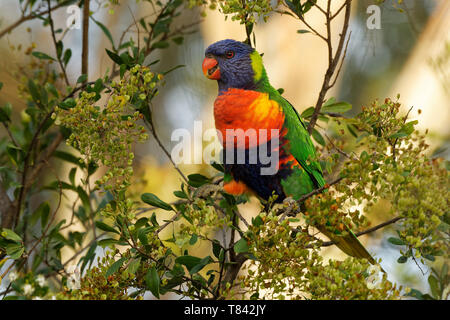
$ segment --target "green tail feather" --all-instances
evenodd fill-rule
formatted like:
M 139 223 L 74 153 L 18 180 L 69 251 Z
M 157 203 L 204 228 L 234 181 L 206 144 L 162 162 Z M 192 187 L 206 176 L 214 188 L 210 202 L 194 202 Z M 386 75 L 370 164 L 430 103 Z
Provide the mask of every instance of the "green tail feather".
M 318 227 L 319 230 L 335 243 L 338 248 L 348 255 L 358 258 L 364 258 L 368 260 L 372 264 L 378 264 L 375 260 L 371 255 L 361 243 L 353 232 L 346 226 L 348 234 L 345 236 L 339 236 L 334 234 L 328 230 L 324 227 Z

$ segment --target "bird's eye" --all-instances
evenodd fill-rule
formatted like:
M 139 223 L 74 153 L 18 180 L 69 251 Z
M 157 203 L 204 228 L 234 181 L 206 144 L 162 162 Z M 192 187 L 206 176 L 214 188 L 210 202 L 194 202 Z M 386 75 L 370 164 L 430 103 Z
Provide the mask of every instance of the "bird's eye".
M 232 51 L 227 51 L 226 54 L 226 58 L 229 59 L 233 58 L 234 56 L 234 52 Z

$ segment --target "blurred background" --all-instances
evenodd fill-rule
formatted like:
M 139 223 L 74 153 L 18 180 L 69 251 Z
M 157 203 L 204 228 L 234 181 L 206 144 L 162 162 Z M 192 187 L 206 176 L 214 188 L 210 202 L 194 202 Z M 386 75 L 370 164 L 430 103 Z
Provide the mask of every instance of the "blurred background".
M 450 138 L 450 0 L 405 0 L 401 2 L 388 0 L 377 5 L 380 10 L 380 28 L 368 28 L 368 19 L 374 14 L 366 12 L 369 6 L 375 4 L 375 0 L 354 0 L 350 26 L 351 36 L 345 62 L 337 84 L 327 95 L 353 104 L 352 113 L 357 113 L 363 105 L 369 105 L 374 99 L 395 98 L 398 93 L 405 112 L 412 106 L 411 118 L 418 119 L 420 130 L 429 129 L 430 152 L 448 158 Z M 157 71 L 163 71 L 175 65 L 186 65 L 166 76 L 167 84 L 154 101 L 154 121 L 163 144 L 170 150 L 177 143 L 170 140 L 173 129 L 184 128 L 192 132 L 195 119 L 203 121 L 203 130 L 214 127 L 212 108 L 217 92 L 217 84 L 203 77 L 201 66 L 205 48 L 213 42 L 227 38 L 246 40 L 245 28 L 237 22 L 226 19 L 217 11 L 207 10 L 207 17 L 201 18 L 199 9 L 184 10 L 177 23 L 181 25 L 201 19 L 194 32 L 186 36 L 182 45 L 171 44 L 165 51 L 155 51 L 149 60 L 161 59 L 153 68 Z M 315 104 L 327 65 L 327 49 L 323 41 L 310 33 L 300 34 L 296 31 L 305 28 L 300 21 L 286 15 L 272 14 L 267 23 L 259 22 L 255 28 L 256 48 L 262 54 L 267 72 L 273 86 L 284 89 L 284 95 L 300 112 Z M 0 94 L 0 105 L 10 102 L 13 106 L 13 119 L 19 119 L 25 104 L 18 95 L 18 83 L 15 66 L 25 65 L 30 57 L 23 54 L 24 48 L 35 45 L 37 51 L 52 52 L 49 30 L 38 20 L 31 20 L 0 39 L 0 81 L 5 84 Z M 181 184 L 180 178 L 154 140 L 150 138 L 147 143 L 136 145 L 136 184 L 169 202 L 176 199 L 171 192 Z M 414 263 L 396 264 L 398 252 L 385 240 L 394 232 L 391 227 L 361 238 L 369 250 L 384 261 L 382 265 L 394 281 L 426 292 L 427 285 L 415 276 L 418 267 Z M 152 13 L 152 8 L 146 2 L 120 1 L 121 5 L 100 8 L 108 1 L 92 2 L 93 17 L 108 27 L 114 40 L 118 41 L 122 31 L 136 19 Z M 100 27 L 90 24 L 89 78 L 94 79 L 105 74 L 112 65 L 104 50 L 112 47 Z M 64 46 L 72 48 L 73 59 L 67 67 L 70 83 L 75 83 L 80 73 L 81 49 L 81 30 L 73 29 L 65 35 Z M 0 31 L 14 22 L 21 16 L 17 0 L 0 0 Z M 308 22 L 322 32 L 325 24 L 319 11 L 313 8 L 307 15 Z M 209 175 L 216 173 L 205 165 L 180 165 L 181 170 L 186 174 L 200 172 Z M 63 9 L 53 13 L 56 28 L 65 26 L 68 13 Z M 259 203 L 253 199 L 241 209 L 248 216 L 257 215 Z M 386 220 L 387 216 L 381 207 L 369 215 L 373 225 Z M 339 251 L 328 247 L 324 252 L 330 256 L 339 256 Z M 336 31 L 342 22 L 342 15 L 335 21 Z M 333 1 L 335 11 L 342 4 L 341 0 Z M 132 28 L 126 37 L 137 37 Z M 421 266 L 426 273 L 427 266 Z M 1 137 L 7 133 L 0 131 Z M 333 36 L 338 39 L 337 31 Z

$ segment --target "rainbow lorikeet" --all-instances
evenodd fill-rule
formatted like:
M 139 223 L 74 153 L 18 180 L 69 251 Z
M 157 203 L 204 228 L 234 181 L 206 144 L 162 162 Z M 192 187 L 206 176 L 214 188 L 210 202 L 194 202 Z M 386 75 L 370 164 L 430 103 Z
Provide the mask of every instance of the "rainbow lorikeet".
M 235 40 L 228 39 L 214 43 L 206 49 L 202 69 L 207 78 L 217 80 L 219 92 L 214 104 L 215 127 L 221 135 L 221 141 L 224 151 L 224 166 L 225 170 L 224 191 L 236 195 L 252 192 L 261 198 L 267 200 L 275 193 L 277 202 L 281 202 L 289 196 L 296 200 L 303 195 L 325 185 L 321 167 L 316 158 L 314 146 L 303 121 L 292 105 L 270 84 L 263 63 L 261 55 L 249 45 Z M 324 227 L 318 229 L 336 243 L 339 248 L 349 255 L 368 259 L 371 263 L 375 261 L 347 226 L 347 236 L 337 236 Z M 259 151 L 263 146 L 269 156 L 276 154 L 276 171 L 271 174 L 262 174 L 262 170 L 270 165 L 261 158 Z M 245 132 L 249 130 L 264 131 L 265 135 L 257 136 L 257 139 L 240 139 L 229 135 L 230 129 L 237 133 L 239 129 Z M 244 152 L 243 161 L 237 161 L 236 154 Z M 251 159 L 250 154 L 256 154 L 256 161 Z M 233 152 L 233 159 L 228 155 Z

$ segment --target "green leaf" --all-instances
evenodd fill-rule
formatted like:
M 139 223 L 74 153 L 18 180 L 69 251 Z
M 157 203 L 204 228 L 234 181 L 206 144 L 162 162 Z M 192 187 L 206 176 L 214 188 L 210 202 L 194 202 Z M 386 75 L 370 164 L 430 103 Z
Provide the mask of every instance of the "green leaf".
M 211 165 L 212 167 L 221 172 L 224 172 L 224 166 L 221 164 L 214 162 L 212 162 Z
M 184 39 L 184 38 L 180 36 L 181 37 L 176 37 L 172 38 L 172 41 L 178 45 L 181 45 L 183 43 Z
M 161 200 L 155 195 L 151 193 L 145 193 L 141 195 L 141 197 L 142 201 L 150 205 L 163 209 L 167 211 L 171 211 L 173 210 L 172 206 Z
M 197 241 L 198 240 L 198 236 L 197 234 L 193 234 L 191 237 L 190 241 L 189 242 L 190 245 L 194 245 Z
M 314 109 L 314 107 L 310 107 L 308 108 L 302 112 L 301 117 L 306 119 L 311 117 L 313 115 L 315 107 Z
M 188 255 L 183 255 L 185 256 L 180 256 L 175 259 L 175 262 L 181 264 L 181 265 L 185 265 L 188 270 L 189 270 L 199 263 L 202 259 L 200 258 Z
M 81 167 L 82 168 L 86 167 L 85 166 L 81 158 L 78 157 L 70 153 L 58 150 L 53 153 L 53 156 L 63 160 L 74 164 Z
M 321 112 L 326 113 L 326 112 L 337 113 L 343 113 L 348 111 L 352 109 L 352 105 L 346 102 L 336 102 L 338 103 L 333 103 L 328 105 L 324 104 L 321 110 Z
M 426 258 L 426 259 L 434 262 L 435 260 L 435 256 L 434 256 L 430 254 L 424 254 L 423 257 Z
M 311 132 L 313 138 L 315 138 L 313 139 L 321 145 L 324 146 L 326 145 L 326 143 L 323 137 L 319 132 L 319 131 L 314 128 L 313 127 L 312 134 Z
M 57 54 L 58 59 L 60 58 L 63 50 L 63 43 L 62 41 L 58 41 L 56 44 Z
M 139 267 L 141 262 L 141 258 L 136 258 L 138 259 L 133 259 L 129 265 L 127 269 L 128 272 L 132 274 L 136 274 L 137 271 Z
M 115 239 L 111 238 L 106 238 L 108 239 L 103 239 L 98 241 L 98 245 L 102 247 L 103 248 L 107 247 L 111 247 L 111 246 L 119 243 L 119 241 Z
M 112 36 L 110 32 L 105 25 L 104 25 L 100 22 L 96 20 L 91 16 L 90 17 L 102 30 L 105 35 L 106 35 L 110 42 L 112 46 L 113 50 L 115 50 L 115 47 L 114 42 Z
M 190 185 L 197 188 L 211 181 L 210 179 L 200 174 L 190 174 L 192 175 L 188 175 L 188 181 L 189 185 Z
M 214 260 L 209 256 L 206 257 L 202 259 L 200 258 L 188 255 L 184 255 L 186 256 L 180 256 L 176 258 L 175 262 L 186 266 L 186 267 L 191 275 L 192 274 L 199 272 L 202 268 Z
M 178 191 L 174 191 L 173 193 L 176 197 L 184 199 L 187 199 L 187 194 L 186 196 L 185 192 L 177 190 Z
M 219 242 L 216 240 L 215 239 L 212 243 L 212 249 L 213 253 L 216 258 L 219 258 L 221 250 L 223 249 Z
M 75 186 L 75 177 L 77 169 L 77 167 L 74 167 L 70 170 L 69 175 L 69 180 L 73 186 L 74 184 Z
M 59 94 L 57 90 L 53 84 L 48 82 L 45 85 L 45 89 L 53 95 L 54 97 L 59 98 Z
M 9 255 L 11 260 L 12 259 L 15 260 L 21 257 L 24 251 L 24 246 L 23 248 L 22 244 L 10 244 L 6 246 L 6 251 L 7 255 Z
M 122 79 L 127 69 L 127 65 L 125 64 L 121 64 L 120 67 L 120 78 Z
M 409 296 L 410 296 L 420 300 L 424 300 L 422 292 L 418 291 L 420 290 L 415 289 L 411 289 L 411 291 L 406 295 Z
M 9 115 L 6 110 L 2 107 L 1 109 L 0 107 L 0 122 L 2 123 L 6 122 L 10 122 L 11 120 Z
M 396 133 L 395 133 L 389 136 L 389 138 L 396 139 L 398 139 L 403 138 L 408 136 L 409 135 L 403 132 L 398 132 Z
M 31 54 L 39 59 L 44 59 L 51 60 L 55 61 L 55 59 L 48 55 L 44 53 L 36 51 L 33 51 L 35 52 L 31 52 L 33 53 Z
M 399 263 L 405 263 L 407 261 L 407 257 L 405 256 L 400 256 L 397 261 Z
M 395 133 L 389 136 L 389 138 L 397 139 L 399 138 L 403 138 L 409 136 L 413 131 L 414 133 L 414 125 L 415 125 L 419 122 L 416 120 L 412 121 L 411 121 L 403 125 L 401 129 Z
M 199 263 L 189 270 L 190 275 L 191 274 L 194 274 L 198 272 L 205 267 L 205 266 L 213 261 L 211 257 L 210 256 L 204 257 L 206 258 L 201 259 Z
M 235 243 L 234 248 L 235 253 L 243 253 L 248 252 L 249 248 L 247 242 L 248 241 L 244 238 L 241 238 L 240 240 Z
M 79 76 L 77 80 L 77 83 L 82 83 L 86 81 L 87 79 L 87 75 L 85 74 L 83 74 Z
M 348 124 L 347 127 L 348 130 L 352 135 L 353 136 L 356 138 L 358 137 L 357 130 L 356 126 L 352 124 Z
M 112 264 L 108 269 L 105 275 L 107 277 L 108 277 L 113 274 L 117 272 L 123 264 L 125 262 L 126 258 L 121 258 Z
M 142 244 L 144 245 L 148 245 L 148 241 L 147 234 L 155 229 L 154 227 L 145 227 L 147 228 L 143 228 L 138 231 L 138 237 Z
M 17 242 L 21 242 L 22 240 L 23 239 L 12 230 L 10 229 L 3 228 L 0 234 L 3 238 L 13 241 Z
M 168 48 L 170 44 L 168 43 L 170 42 L 164 41 L 160 41 L 153 43 L 153 44 L 151 48 L 153 49 L 157 48 L 158 49 L 163 49 Z
M 111 232 L 115 233 L 120 234 L 120 232 L 112 227 L 108 225 L 103 222 L 99 221 L 95 221 L 95 224 L 97 228 L 104 231 Z
M 113 61 L 119 65 L 123 64 L 124 63 L 121 57 L 115 53 L 107 49 L 105 49 L 108 55 L 111 59 Z
M 66 66 L 70 60 L 71 56 L 72 56 L 72 52 L 70 48 L 69 48 L 65 50 L 63 60 L 64 65 Z
M 60 107 L 66 110 L 72 108 L 76 106 L 76 103 L 74 99 L 72 98 L 68 98 L 59 104 L 59 108 Z
M 39 93 L 36 85 L 32 79 L 29 79 L 28 82 L 28 88 L 33 100 L 37 102 L 40 101 L 40 95 Z
M 43 230 L 47 224 L 49 216 L 50 210 L 50 206 L 48 202 L 44 202 L 38 207 L 40 208 L 36 209 L 41 211 L 40 215 L 41 217 L 41 226 Z
M 390 244 L 399 245 L 405 245 L 405 242 L 402 240 L 398 238 L 393 237 L 389 237 L 391 238 L 388 238 L 388 242 L 392 243 Z
M 90 211 L 91 209 L 89 198 L 89 197 L 84 189 L 80 186 L 79 185 L 76 189 L 76 191 L 78 194 L 81 200 L 84 207 L 87 211 Z
M 301 34 L 310 33 L 310 31 L 309 30 L 301 29 L 296 31 L 298 32 L 297 33 Z
M 264 223 L 262 219 L 259 215 L 257 216 L 256 217 L 252 219 L 252 225 L 257 227 L 263 225 L 263 223 Z
M 155 267 L 152 267 L 147 273 L 145 277 L 145 280 L 148 288 L 154 296 L 158 299 L 160 298 L 159 294 L 160 284 L 160 278 L 157 272 Z
M 434 298 L 439 299 L 440 297 L 439 283 L 437 279 L 437 278 L 432 275 L 431 274 L 428 278 L 428 282 L 430 286 L 431 291 Z
M 86 266 L 90 261 L 91 265 L 96 256 L 95 251 L 97 247 L 97 243 L 95 240 L 94 242 L 90 247 L 88 251 L 85 256 L 80 259 L 80 261 L 84 261 L 83 262 L 81 266 L 81 271 L 82 273 Z

